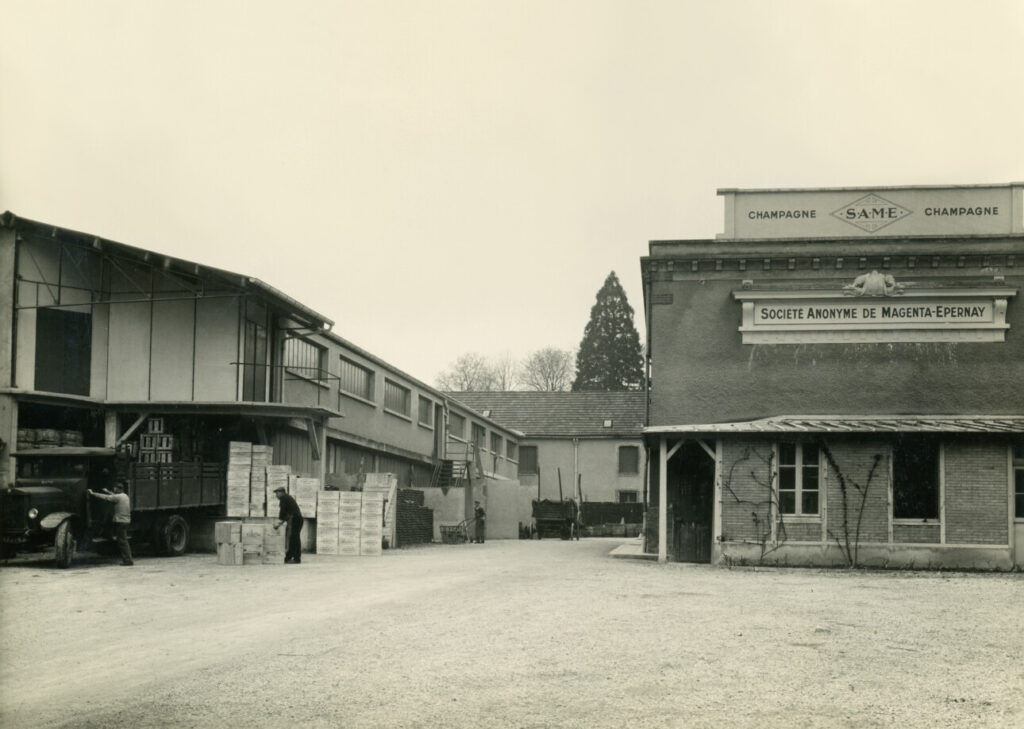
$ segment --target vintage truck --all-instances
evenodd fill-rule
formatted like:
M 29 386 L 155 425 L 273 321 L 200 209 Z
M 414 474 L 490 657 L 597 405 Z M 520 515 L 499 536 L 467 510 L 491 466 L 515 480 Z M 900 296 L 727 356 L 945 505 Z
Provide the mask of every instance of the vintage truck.
M 177 556 L 187 551 L 192 526 L 198 518 L 222 516 L 225 512 L 226 485 L 225 464 L 196 462 L 164 463 L 137 463 L 129 461 L 124 451 L 95 447 L 52 447 L 15 452 L 16 466 L 14 483 L 0 492 L 0 515 L 3 555 L 7 559 L 17 552 L 54 545 L 56 564 L 64 569 L 70 566 L 77 551 L 91 548 L 104 549 L 111 541 L 111 503 L 88 496 L 87 490 L 110 489 L 118 479 L 126 483 L 132 509 L 129 535 L 131 540 L 150 544 L 158 554 Z

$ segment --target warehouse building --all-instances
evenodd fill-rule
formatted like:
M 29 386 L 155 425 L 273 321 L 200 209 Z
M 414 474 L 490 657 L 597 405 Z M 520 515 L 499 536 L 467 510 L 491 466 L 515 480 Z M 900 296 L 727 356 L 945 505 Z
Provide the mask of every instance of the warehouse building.
M 153 499 L 160 499 L 166 485 L 180 499 L 182 481 L 200 483 L 202 515 L 223 517 L 229 442 L 247 442 L 269 447 L 273 465 L 288 466 L 292 474 L 313 478 L 324 486 L 351 487 L 366 472 L 392 472 L 402 488 L 445 487 L 437 502 L 440 515 L 461 519 L 472 505 L 472 490 L 465 487 L 449 497 L 448 487 L 469 485 L 471 475 L 485 476 L 485 469 L 465 467 L 487 461 L 486 475 L 514 480 L 517 469 L 517 433 L 471 410 L 332 332 L 332 321 L 258 279 L 8 214 L 0 218 L 0 459 L 0 487 L 14 483 L 14 452 L 64 446 L 113 449 L 129 458 L 128 475 L 152 482 Z M 491 445 L 485 460 L 474 450 L 469 431 Z M 154 503 L 163 528 L 176 510 Z M 179 545 L 188 541 L 187 525 L 174 541 Z
M 652 495 L 646 549 L 664 560 L 746 563 L 990 568 L 1007 569 L 1024 564 L 1024 310 L 1018 296 L 1024 279 L 1024 183 L 974 186 L 768 190 L 720 189 L 725 211 L 724 232 L 712 240 L 652 241 L 642 262 L 651 380 L 645 437 L 651 450 Z

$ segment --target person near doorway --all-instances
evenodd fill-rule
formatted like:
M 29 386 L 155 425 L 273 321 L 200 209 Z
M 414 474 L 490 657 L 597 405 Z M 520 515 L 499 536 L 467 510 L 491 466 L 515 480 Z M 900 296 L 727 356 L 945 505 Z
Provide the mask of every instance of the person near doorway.
M 475 537 L 473 541 L 476 543 L 483 544 L 485 539 L 485 524 L 486 514 L 484 509 L 479 501 L 475 501 L 474 517 L 475 521 Z
M 303 524 L 303 515 L 295 499 L 287 493 L 283 487 L 278 487 L 274 492 L 279 501 L 279 521 L 272 527 L 276 530 L 283 525 L 287 524 L 287 548 L 284 562 L 296 564 L 301 563 L 301 541 L 300 536 Z
M 113 491 L 104 488 L 102 493 L 88 489 L 89 495 L 113 503 L 113 510 L 112 523 L 114 538 L 119 548 L 123 566 L 130 566 L 134 564 L 128 537 L 128 528 L 130 524 L 131 516 L 130 500 L 128 495 L 125 491 L 125 484 L 118 480 L 114 485 Z

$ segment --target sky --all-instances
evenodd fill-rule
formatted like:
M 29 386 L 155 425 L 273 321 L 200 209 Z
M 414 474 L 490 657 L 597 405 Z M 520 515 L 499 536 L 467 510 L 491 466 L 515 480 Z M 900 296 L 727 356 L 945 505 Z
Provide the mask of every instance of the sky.
M 720 189 L 1006 183 L 1024 180 L 1024 0 L 605 1 L 591 0 L 301 2 L 0 0 L 0 211 L 260 278 L 336 322 L 333 331 L 428 384 L 462 352 L 521 358 L 543 347 L 578 347 L 599 287 L 615 270 L 644 332 L 640 262 L 650 240 L 712 238 L 723 230 Z

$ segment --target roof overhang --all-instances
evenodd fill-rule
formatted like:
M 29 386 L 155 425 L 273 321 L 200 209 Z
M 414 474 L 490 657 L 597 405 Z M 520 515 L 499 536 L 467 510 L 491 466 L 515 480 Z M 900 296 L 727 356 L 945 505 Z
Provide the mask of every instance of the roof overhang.
M 919 416 L 899 415 L 893 416 L 806 416 L 786 415 L 747 421 L 721 423 L 650 426 L 643 430 L 646 435 L 750 433 L 886 433 L 909 432 L 961 433 L 1024 433 L 1024 416 L 980 415 L 962 416 L 925 415 Z
M 289 403 L 221 401 L 217 402 L 134 400 L 105 400 L 75 395 L 11 388 L 0 388 L 0 395 L 8 395 L 20 402 L 27 402 L 65 407 L 92 408 L 121 412 L 143 412 L 162 414 L 227 415 L 288 419 L 323 419 L 344 417 L 343 412 L 323 406 L 306 406 Z

